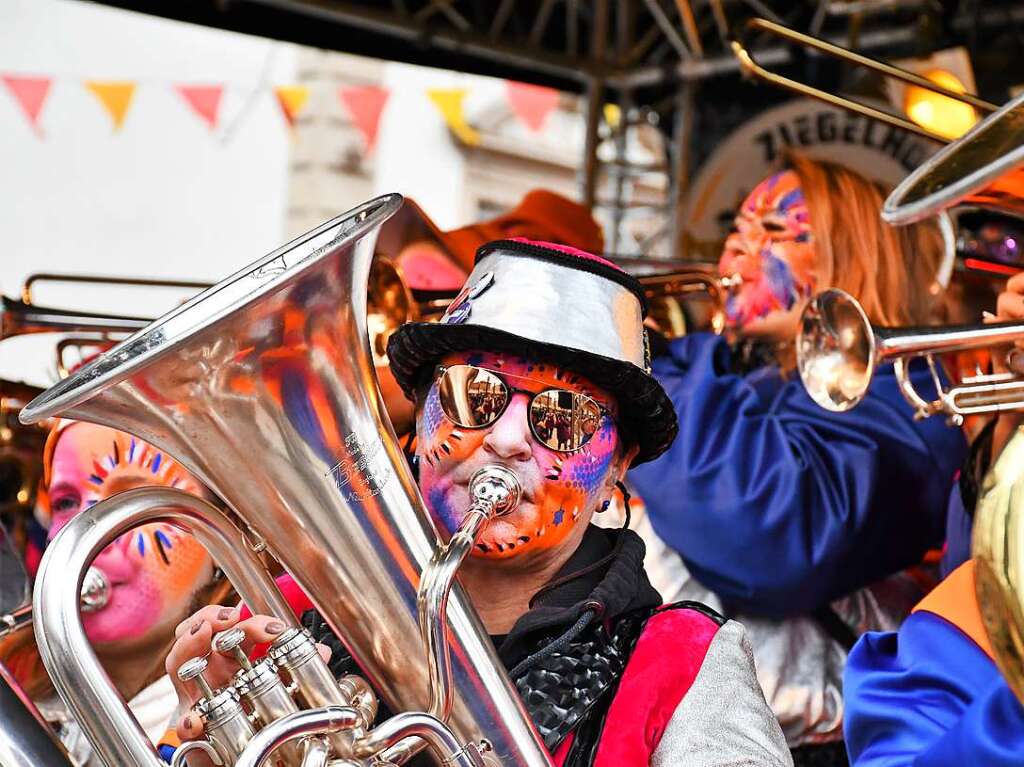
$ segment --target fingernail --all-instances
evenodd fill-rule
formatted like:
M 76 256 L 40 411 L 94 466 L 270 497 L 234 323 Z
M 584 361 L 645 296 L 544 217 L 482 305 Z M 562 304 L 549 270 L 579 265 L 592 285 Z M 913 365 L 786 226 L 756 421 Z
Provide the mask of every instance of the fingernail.
M 196 634 L 202 628 L 203 622 L 196 622 L 191 628 L 189 633 L 192 635 Z
M 186 716 L 183 721 L 183 728 L 188 731 L 192 731 L 192 721 L 190 717 Z
M 984 319 L 995 319 L 996 315 L 988 311 L 984 311 L 983 310 L 982 315 Z
M 230 618 L 232 614 L 233 610 L 227 607 L 219 609 L 217 616 L 219 620 L 226 620 Z
M 266 632 L 274 635 L 282 633 L 285 629 L 285 625 L 278 621 L 272 621 L 265 626 Z

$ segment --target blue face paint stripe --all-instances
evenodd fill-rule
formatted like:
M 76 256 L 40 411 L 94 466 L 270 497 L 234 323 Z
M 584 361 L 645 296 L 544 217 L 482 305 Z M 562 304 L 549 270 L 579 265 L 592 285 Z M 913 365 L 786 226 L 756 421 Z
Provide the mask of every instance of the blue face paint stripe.
M 101 485 L 103 484 L 103 480 L 99 476 L 95 474 L 91 474 L 88 480 L 94 484 Z
M 137 545 L 140 556 L 145 556 L 145 541 L 143 533 L 137 533 Z
M 151 473 L 156 474 L 161 464 L 162 460 L 162 453 L 157 453 L 153 461 L 151 468 Z
M 791 191 L 782 197 L 779 202 L 777 207 L 780 212 L 785 213 L 795 204 L 802 203 L 804 199 L 802 191 L 799 187 Z
M 128 456 L 128 461 L 131 462 L 133 461 L 136 447 L 136 440 L 133 438 L 131 438 Z

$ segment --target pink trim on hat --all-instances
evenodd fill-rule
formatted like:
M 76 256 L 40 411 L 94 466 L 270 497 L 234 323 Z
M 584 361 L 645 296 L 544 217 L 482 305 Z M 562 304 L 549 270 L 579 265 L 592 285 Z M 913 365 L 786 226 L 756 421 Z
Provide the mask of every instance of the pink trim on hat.
M 553 250 L 571 256 L 597 263 L 614 269 L 624 274 L 628 274 L 621 267 L 601 257 L 579 249 L 566 245 L 548 242 L 531 240 L 524 237 L 512 237 L 507 240 L 521 243 Z

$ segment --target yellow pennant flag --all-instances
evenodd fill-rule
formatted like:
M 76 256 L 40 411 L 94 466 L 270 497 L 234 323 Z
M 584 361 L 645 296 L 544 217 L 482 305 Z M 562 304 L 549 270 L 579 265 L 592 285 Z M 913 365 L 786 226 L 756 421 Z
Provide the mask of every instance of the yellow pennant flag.
M 84 84 L 96 97 L 111 117 L 115 131 L 121 128 L 134 95 L 136 84 L 131 82 L 97 81 L 88 81 Z
M 428 96 L 441 113 L 447 125 L 465 144 L 476 145 L 480 140 L 480 135 L 466 121 L 463 109 L 463 101 L 468 91 L 464 88 L 456 88 L 452 89 L 428 89 Z
M 282 111 L 290 127 L 294 126 L 295 121 L 307 102 L 310 94 L 307 86 L 280 86 L 275 88 L 275 93 Z
M 603 112 L 605 121 L 613 130 L 618 128 L 622 114 L 621 109 L 618 105 L 611 103 L 606 103 L 603 108 Z

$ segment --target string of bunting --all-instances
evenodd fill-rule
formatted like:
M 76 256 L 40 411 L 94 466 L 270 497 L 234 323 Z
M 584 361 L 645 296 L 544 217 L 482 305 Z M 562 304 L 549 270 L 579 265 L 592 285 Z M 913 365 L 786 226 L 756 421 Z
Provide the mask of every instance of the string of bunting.
M 371 86 L 342 86 L 337 89 L 337 99 L 364 140 L 366 152 L 372 152 L 382 116 L 391 93 L 386 87 Z M 558 105 L 559 93 L 554 89 L 513 81 L 506 81 L 506 96 L 510 109 L 530 131 L 539 132 Z M 44 135 L 40 119 L 54 82 L 54 77 L 0 73 L 0 80 L 27 120 L 31 128 L 41 139 Z M 121 129 L 130 112 L 139 83 L 135 81 L 84 80 L 81 84 L 91 93 L 110 120 L 114 133 Z M 227 86 L 213 83 L 167 83 L 190 111 L 213 132 L 220 123 L 222 98 Z M 463 103 L 470 90 L 464 88 L 428 89 L 426 94 L 450 129 L 465 143 L 473 145 L 479 143 L 479 135 L 466 120 Z M 287 127 L 292 128 L 309 102 L 310 87 L 302 85 L 280 85 L 271 89 Z

